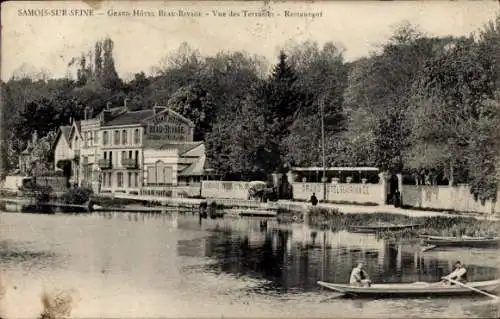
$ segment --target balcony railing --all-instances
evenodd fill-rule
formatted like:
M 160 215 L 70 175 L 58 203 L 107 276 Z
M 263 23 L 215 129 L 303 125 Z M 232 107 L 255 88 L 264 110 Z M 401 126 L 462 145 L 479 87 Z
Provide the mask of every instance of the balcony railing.
M 137 160 L 133 158 L 125 158 L 123 159 L 122 160 L 122 165 L 124 168 L 133 169 L 137 168 L 138 166 Z
M 99 168 L 104 169 L 110 169 L 111 167 L 111 161 L 108 159 L 99 159 L 97 162 L 97 163 L 99 167 Z

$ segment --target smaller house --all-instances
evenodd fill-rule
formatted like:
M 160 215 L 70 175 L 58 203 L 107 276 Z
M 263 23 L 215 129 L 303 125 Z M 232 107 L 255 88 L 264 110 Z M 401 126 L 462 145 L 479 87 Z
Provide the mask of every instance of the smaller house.
M 70 135 L 72 126 L 70 124 L 66 126 L 61 126 L 58 131 L 54 143 L 53 147 L 54 153 L 54 169 L 56 170 L 61 168 L 61 161 L 68 160 L 72 160 L 73 154 L 72 150 L 70 147 Z

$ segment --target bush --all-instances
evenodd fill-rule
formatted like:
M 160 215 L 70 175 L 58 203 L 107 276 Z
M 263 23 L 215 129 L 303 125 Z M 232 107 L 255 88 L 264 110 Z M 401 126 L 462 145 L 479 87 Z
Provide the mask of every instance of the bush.
M 123 207 L 127 205 L 134 204 L 138 204 L 143 205 L 147 204 L 147 201 L 134 199 L 120 198 L 116 198 L 101 196 L 92 196 L 92 200 L 94 203 L 104 207 Z
M 49 201 L 52 193 L 53 193 L 52 188 L 51 186 L 40 186 L 36 185 L 38 186 L 34 188 L 36 189 L 34 192 L 35 196 L 37 201 L 41 201 L 45 202 Z
M 73 188 L 71 189 L 67 192 L 62 195 L 61 199 L 63 203 L 70 204 L 81 205 L 87 202 L 90 198 L 93 192 L 92 189 L 88 188 L 80 187 L 76 187 L 78 188 Z

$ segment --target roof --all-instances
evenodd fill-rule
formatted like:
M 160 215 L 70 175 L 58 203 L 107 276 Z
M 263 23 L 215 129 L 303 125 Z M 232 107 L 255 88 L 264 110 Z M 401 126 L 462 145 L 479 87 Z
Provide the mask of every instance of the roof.
M 203 144 L 201 141 L 197 142 L 191 142 L 167 143 L 163 140 L 148 140 L 150 139 L 144 141 L 144 148 L 148 148 L 160 150 L 173 149 L 177 149 L 180 156 L 197 156 L 195 155 L 185 155 L 186 153 Z
M 68 125 L 64 126 L 60 126 L 55 139 L 52 145 L 52 149 L 53 148 L 56 146 L 59 139 L 62 135 L 65 138 L 68 143 L 69 143 L 70 139 L 71 131 L 72 126 L 71 125 Z
M 111 126 L 128 125 L 139 124 L 145 119 L 154 115 L 154 111 L 147 109 L 149 110 L 132 111 L 128 111 L 115 117 L 115 118 L 103 124 L 103 126 Z
M 199 157 L 204 155 L 205 153 L 205 146 L 203 142 L 199 142 L 198 145 L 195 146 L 189 150 L 181 154 L 184 157 Z
M 185 169 L 181 171 L 178 175 L 181 176 L 198 176 L 203 175 L 204 171 L 205 160 L 205 156 L 201 156 L 193 163 Z
M 77 134 L 80 135 L 81 129 L 81 123 L 80 121 L 76 121 L 70 126 L 70 130 L 69 139 L 70 140 L 75 132 L 75 131 L 79 133 Z
M 69 125 L 65 126 L 60 126 L 60 131 L 63 137 L 68 141 L 69 141 L 71 130 L 71 126 Z

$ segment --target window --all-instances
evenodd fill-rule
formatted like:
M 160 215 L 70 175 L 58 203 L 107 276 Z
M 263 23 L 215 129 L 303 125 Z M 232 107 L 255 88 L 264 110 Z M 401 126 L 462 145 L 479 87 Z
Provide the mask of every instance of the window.
M 135 186 L 133 185 L 132 184 L 132 172 L 128 172 L 128 183 L 129 187 Z
M 159 162 L 153 166 L 149 166 L 147 169 L 148 174 L 147 183 L 151 185 L 156 185 L 160 186 L 164 185 L 168 185 L 172 184 L 172 168 L 168 166 L 164 165 L 166 164 Z
M 126 151 L 122 151 L 121 156 L 122 161 L 127 158 L 127 152 Z
M 122 172 L 118 172 L 117 175 L 117 187 L 123 187 L 123 174 Z
M 84 148 L 87 148 L 88 146 L 88 132 L 84 132 L 83 137 L 83 141 L 84 139 L 83 144 Z
M 134 174 L 134 183 L 135 187 L 139 187 L 140 186 L 139 183 L 139 175 L 136 171 Z
M 92 146 L 94 142 L 93 141 L 93 132 L 91 131 L 88 132 L 89 140 L 89 146 Z
M 156 168 L 155 166 L 151 167 L 148 167 L 148 184 L 155 184 L 157 183 L 157 179 Z
M 102 185 L 105 185 L 103 186 L 107 185 L 107 178 L 106 180 L 107 175 L 105 174 L 103 174 L 102 177 Z
M 105 131 L 103 133 L 103 145 L 108 145 L 109 142 L 108 137 L 109 139 L 108 134 L 108 133 L 109 132 Z
M 135 153 L 135 161 L 137 165 L 139 162 L 139 151 L 136 150 Z
M 113 164 L 113 153 L 111 150 L 109 153 L 109 161 L 111 167 Z
M 123 130 L 122 133 L 122 144 L 125 145 L 128 143 L 127 138 L 127 130 Z
M 98 145 L 99 143 L 99 131 L 94 131 L 94 145 Z
M 134 144 L 140 144 L 140 133 L 139 129 L 135 129 L 134 132 Z
M 108 187 L 111 187 L 112 185 L 112 174 L 110 171 L 108 174 Z
M 105 151 L 104 150 L 103 155 L 104 159 L 107 159 L 107 152 Z
M 114 145 L 119 145 L 120 143 L 120 133 L 117 129 L 115 132 L 114 130 Z

